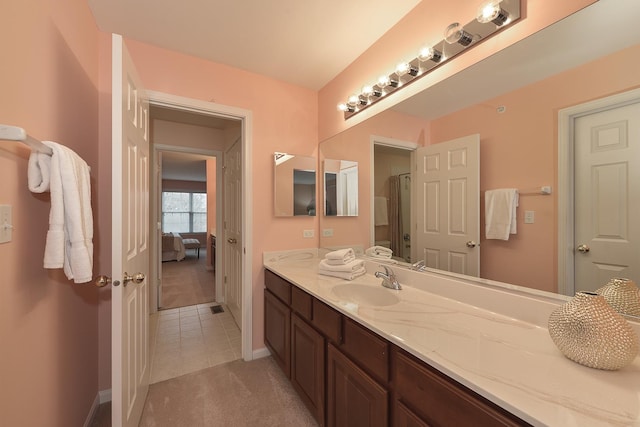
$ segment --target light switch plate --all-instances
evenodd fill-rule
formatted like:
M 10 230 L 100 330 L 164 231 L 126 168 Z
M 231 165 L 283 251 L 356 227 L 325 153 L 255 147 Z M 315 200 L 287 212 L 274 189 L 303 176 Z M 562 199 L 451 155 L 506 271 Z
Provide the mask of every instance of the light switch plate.
M 333 235 L 333 229 L 323 229 L 322 236 L 325 237 L 332 237 Z
M 0 243 L 6 243 L 12 241 L 12 232 L 13 228 L 12 221 L 12 209 L 11 205 L 0 205 Z
M 313 229 L 309 229 L 307 230 L 303 230 L 303 237 L 306 238 L 310 238 L 314 237 L 314 231 Z
M 535 220 L 535 211 L 525 211 L 524 222 L 526 224 L 533 224 Z

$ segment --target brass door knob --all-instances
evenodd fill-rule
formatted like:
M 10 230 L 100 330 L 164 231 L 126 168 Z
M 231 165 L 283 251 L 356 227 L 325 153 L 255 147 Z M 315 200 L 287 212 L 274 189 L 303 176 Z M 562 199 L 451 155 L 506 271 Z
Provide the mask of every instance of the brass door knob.
M 228 243 L 233 244 L 237 243 L 237 240 L 234 238 L 228 238 L 227 241 Z
M 577 247 L 578 252 L 585 253 L 589 252 L 590 250 L 589 246 L 586 245 L 586 244 L 582 244 Z
M 124 274 L 123 283 L 125 287 L 131 281 L 135 284 L 139 284 L 143 282 L 145 278 L 145 277 L 144 273 L 136 273 L 132 275 L 129 275 L 126 271 Z

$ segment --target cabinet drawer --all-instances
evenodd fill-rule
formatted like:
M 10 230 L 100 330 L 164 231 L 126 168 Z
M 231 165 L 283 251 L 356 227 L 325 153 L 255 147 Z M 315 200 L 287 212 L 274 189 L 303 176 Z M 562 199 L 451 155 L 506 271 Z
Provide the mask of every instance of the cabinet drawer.
M 291 305 L 292 309 L 296 312 L 302 317 L 310 321 L 312 318 L 312 296 L 295 286 L 292 286 L 291 291 Z
M 369 330 L 349 318 L 345 318 L 343 328 L 343 340 L 340 349 L 357 361 L 359 365 L 380 381 L 386 384 L 389 379 L 389 346 L 388 342 Z
M 312 324 L 330 340 L 339 344 L 342 338 L 342 318 L 341 314 L 332 308 L 313 297 L 312 310 Z
M 269 270 L 265 270 L 265 286 L 276 296 L 287 305 L 291 305 L 291 286 L 289 282 L 274 273 Z
M 397 394 L 396 398 L 427 424 L 432 427 L 445 426 L 472 425 L 476 427 L 515 426 L 525 426 L 529 425 L 481 396 L 461 385 L 420 361 L 398 350 L 394 354 L 393 376 Z

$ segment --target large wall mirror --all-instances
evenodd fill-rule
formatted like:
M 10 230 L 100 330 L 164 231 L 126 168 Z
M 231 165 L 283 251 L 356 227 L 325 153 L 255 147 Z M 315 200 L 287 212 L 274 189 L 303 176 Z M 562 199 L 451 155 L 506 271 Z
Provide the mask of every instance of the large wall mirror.
M 278 152 L 274 154 L 274 188 L 275 200 L 274 204 L 275 210 L 274 215 L 279 217 L 300 216 L 316 216 L 316 165 L 317 161 L 315 157 L 297 155 Z
M 375 137 L 427 146 L 474 134 L 480 134 L 480 193 L 497 188 L 517 188 L 521 193 L 518 215 L 518 232 L 507 241 L 485 239 L 483 202 L 480 209 L 480 278 L 527 287 L 531 289 L 569 294 L 563 278 L 559 278 L 559 238 L 566 228 L 573 228 L 573 212 L 560 208 L 573 189 L 562 188 L 568 162 L 560 151 L 559 128 L 559 112 L 564 109 L 640 87 L 640 32 L 632 30 L 640 13 L 640 3 L 632 0 L 602 0 L 523 40 L 411 98 L 321 143 L 320 158 L 351 158 L 360 165 L 362 179 L 359 185 L 360 223 L 339 224 L 330 218 L 321 218 L 321 246 L 330 248 L 348 245 L 361 245 L 365 248 L 374 244 L 374 199 L 370 184 L 376 179 L 373 162 Z M 552 195 L 540 195 L 541 186 L 552 186 Z M 524 222 L 524 212 L 534 212 L 533 222 Z M 638 275 L 630 278 L 640 282 L 640 270 Z M 559 222 L 561 211 L 567 214 Z M 640 144 L 640 140 L 632 140 L 631 144 Z M 607 282 L 602 276 L 601 286 Z
M 323 161 L 324 187 L 324 216 L 358 216 L 358 163 L 353 161 L 345 160 L 326 159 Z

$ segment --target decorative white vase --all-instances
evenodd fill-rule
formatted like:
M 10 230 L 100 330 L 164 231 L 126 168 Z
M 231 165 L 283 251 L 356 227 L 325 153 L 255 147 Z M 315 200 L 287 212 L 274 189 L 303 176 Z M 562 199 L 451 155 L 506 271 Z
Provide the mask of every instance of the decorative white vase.
M 553 341 L 562 353 L 568 358 L 580 364 L 593 368 L 608 370 L 615 370 L 623 368 L 632 362 L 638 353 L 639 345 L 638 337 L 627 321 L 608 304 L 603 296 L 589 292 L 577 292 L 575 297 L 560 307 L 551 314 L 548 323 L 548 331 Z
M 633 280 L 625 278 L 613 278 L 604 286 L 595 291 L 597 294 L 602 295 L 605 299 L 618 313 L 627 315 L 640 316 L 640 289 Z

